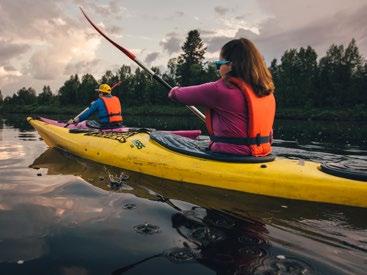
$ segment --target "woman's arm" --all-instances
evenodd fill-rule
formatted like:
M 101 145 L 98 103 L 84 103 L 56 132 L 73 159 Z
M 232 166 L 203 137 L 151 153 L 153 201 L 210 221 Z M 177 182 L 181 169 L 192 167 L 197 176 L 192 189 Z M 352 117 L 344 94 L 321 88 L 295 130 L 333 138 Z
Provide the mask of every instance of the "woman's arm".
M 169 93 L 168 97 L 173 100 L 182 103 L 186 105 L 196 105 L 205 107 L 212 108 L 216 106 L 217 98 L 217 94 L 216 90 L 218 89 L 217 82 L 211 82 L 203 84 L 193 86 L 183 87 L 174 87 Z

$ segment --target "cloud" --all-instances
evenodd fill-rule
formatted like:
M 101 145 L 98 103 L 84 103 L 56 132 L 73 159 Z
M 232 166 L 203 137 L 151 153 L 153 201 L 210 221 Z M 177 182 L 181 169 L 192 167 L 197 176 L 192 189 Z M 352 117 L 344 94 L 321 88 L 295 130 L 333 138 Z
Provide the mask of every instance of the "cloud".
M 320 20 L 332 17 L 339 12 L 349 12 L 364 6 L 367 2 L 364 0 L 351 0 L 347 1 L 343 0 L 325 0 L 321 1 L 315 0 L 304 1 L 300 0 L 282 0 L 281 5 L 275 1 L 261 0 L 257 0 L 260 8 L 268 14 L 270 18 L 276 18 L 280 28 L 285 31 L 292 29 L 297 29 L 308 25 Z
M 65 75 L 71 75 L 76 73 L 81 74 L 88 74 L 86 73 L 92 74 L 96 72 L 99 72 L 98 68 L 101 63 L 101 59 L 92 59 L 94 60 L 86 61 L 71 62 L 66 65 L 64 72 Z
M 39 51 L 32 55 L 31 59 L 29 60 L 30 62 L 28 73 L 36 79 L 43 80 L 52 80 L 61 75 L 62 75 L 62 67 L 60 63 L 60 62 L 55 61 L 51 62 L 49 60 L 48 52 L 44 51 Z
M 213 37 L 203 37 L 203 40 L 207 46 L 207 52 L 211 53 L 215 53 L 220 51 L 221 47 L 230 40 L 228 37 L 224 36 L 217 36 Z
M 177 11 L 174 13 L 175 17 L 181 17 L 185 15 L 186 14 L 182 11 Z
M 14 68 L 10 66 L 0 66 L 0 80 L 9 77 L 13 77 L 13 76 L 17 77 L 22 75 L 21 72 L 18 71 Z
M 16 43 L 14 43 L 10 40 L 8 40 L 0 39 L 0 62 L 3 64 L 7 61 L 13 58 L 18 57 L 23 54 L 27 52 L 30 48 L 30 46 L 26 44 Z
M 145 59 L 144 61 L 149 64 L 150 64 L 158 58 L 159 54 L 159 52 L 154 52 L 149 54 L 148 54 Z
M 51 20 L 59 17 L 62 12 L 57 5 L 51 1 L 33 0 L 20 0 L 18 1 L 1 1 L 0 18 L 0 37 L 6 37 L 17 43 L 17 40 L 26 40 L 31 41 L 44 39 L 47 34 L 48 29 L 41 29 L 46 26 L 41 24 L 47 22 L 50 25 L 55 25 L 59 22 Z
M 22 73 L 11 66 L 0 66 L 0 81 L 1 85 L 0 89 L 2 90 L 2 95 L 5 96 L 9 94 L 8 89 L 10 92 L 10 88 L 13 89 L 13 87 L 7 87 L 6 84 L 8 84 L 10 85 L 17 82 L 17 80 L 19 80 L 22 75 Z
M 224 22 L 228 28 L 224 29 L 217 29 L 214 34 L 209 31 L 203 32 L 202 39 L 207 45 L 207 49 L 209 53 L 219 52 L 220 48 L 231 39 L 243 37 L 247 38 L 253 41 L 269 63 L 274 58 L 279 58 L 287 49 L 311 46 L 322 56 L 332 43 L 345 45 L 355 38 L 361 53 L 366 57 L 367 53 L 367 15 L 367 5 L 361 5 L 352 9 L 340 10 L 334 13 L 326 12 L 323 17 L 319 10 L 315 16 L 316 20 L 305 20 L 298 22 L 296 21 L 294 25 L 290 24 L 283 9 L 275 9 L 276 17 L 271 17 L 259 24 L 258 29 L 258 33 L 244 24 L 236 27 L 233 20 Z M 292 13 L 292 9 L 295 5 L 292 4 L 287 12 Z M 273 4 L 269 4 L 270 0 L 267 4 L 273 8 Z M 303 7 L 297 6 L 299 10 Z M 341 4 L 343 8 L 345 4 Z M 293 14 L 289 17 L 293 18 Z
M 15 84 L 24 86 L 24 82 L 28 85 L 42 85 L 41 83 L 45 81 L 49 83 L 58 83 L 65 79 L 65 74 L 74 69 L 73 73 L 85 73 L 86 69 L 84 65 L 93 63 L 101 38 L 93 33 L 89 25 L 82 21 L 77 17 L 69 17 L 70 12 L 64 8 L 66 5 L 56 1 L 30 0 L 19 0 L 15 1 L 2 1 L 0 7 L 0 25 L 3 26 L 0 30 L 0 66 L 2 66 L 1 79 L 2 86 L 13 91 L 14 84 L 18 82 L 23 84 Z M 116 32 L 120 31 L 119 27 L 113 26 L 110 32 Z M 22 58 L 14 58 L 23 54 Z M 10 71 L 8 67 L 14 67 Z
M 88 38 L 83 30 L 78 30 L 74 29 L 69 31 L 68 38 L 57 36 L 50 38 L 48 43 L 40 50 L 35 52 L 31 57 L 29 61 L 28 73 L 36 79 L 45 80 L 50 80 L 62 77 L 66 71 L 66 66 L 71 62 L 77 63 L 80 62 L 89 62 L 95 59 L 95 53 L 97 48 L 100 43 L 100 38 Z M 73 73 L 81 73 L 77 71 Z
M 261 30 L 261 35 L 254 40 L 267 54 L 269 59 L 270 56 L 277 57 L 287 49 L 310 45 L 319 52 L 323 54 L 328 47 L 332 44 L 346 44 L 350 42 L 352 38 L 356 39 L 361 52 L 365 55 L 367 54 L 367 45 L 366 41 L 367 35 L 367 30 L 365 26 L 367 26 L 367 4 L 353 11 L 341 11 L 331 16 L 314 21 L 304 26 L 283 31 L 279 26 L 281 23 L 277 20 L 272 20 L 264 25 Z
M 176 36 L 178 36 L 178 34 L 174 32 L 170 32 L 172 33 L 168 33 L 164 39 L 159 43 L 163 48 L 164 50 L 168 52 L 169 55 L 171 55 L 180 51 L 181 49 L 182 40 Z
M 112 25 L 110 26 L 106 28 L 105 28 L 107 33 L 112 34 L 117 34 L 117 35 L 121 34 L 122 30 L 122 28 L 118 26 L 114 25 Z
M 198 29 L 198 30 L 200 34 L 200 36 L 207 36 L 212 37 L 216 36 L 216 31 L 212 30 Z
M 169 14 L 170 15 L 164 17 L 165 22 L 166 21 L 173 22 L 177 19 L 181 19 L 186 15 L 185 12 L 181 11 L 174 11 L 173 13 Z M 155 21 L 160 20 L 160 17 L 158 16 L 153 16 L 150 14 L 147 15 L 143 17 L 146 18 L 148 17 Z
M 248 20 L 248 18 L 252 15 L 249 13 L 245 13 L 247 14 L 240 15 L 233 17 L 237 20 Z
M 99 4 L 95 2 L 97 1 L 85 0 L 74 0 L 74 3 L 88 10 L 91 10 L 96 13 L 104 17 L 110 18 L 113 17 L 116 19 L 121 19 L 123 15 L 126 17 L 132 17 L 132 15 L 127 9 L 127 8 L 121 5 L 121 1 L 117 0 L 112 0 L 105 4 Z
M 222 16 L 224 16 L 229 10 L 230 9 L 220 6 L 216 6 L 215 8 L 214 6 L 214 11 L 218 14 Z

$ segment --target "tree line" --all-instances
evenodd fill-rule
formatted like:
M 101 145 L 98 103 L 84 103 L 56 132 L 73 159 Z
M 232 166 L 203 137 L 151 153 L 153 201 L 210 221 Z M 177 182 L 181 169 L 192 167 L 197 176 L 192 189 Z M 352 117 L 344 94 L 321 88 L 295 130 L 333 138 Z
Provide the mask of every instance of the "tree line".
M 324 56 L 320 58 L 312 47 L 286 50 L 279 61 L 275 59 L 271 62 L 270 67 L 276 87 L 276 96 L 278 107 L 285 108 L 316 108 L 320 107 L 335 108 L 348 108 L 357 105 L 363 108 L 367 105 L 367 63 L 361 55 L 354 39 L 345 47 L 341 45 L 331 45 Z M 49 86 L 44 86 L 42 92 L 38 93 L 31 87 L 27 88 L 23 87 L 11 96 L 3 97 L 0 89 L 0 105 L 52 105 L 56 106 L 75 105 L 87 105 L 96 98 L 95 88 L 101 83 L 107 83 L 112 85 L 120 81 L 123 82 L 112 91 L 127 105 L 132 106 L 166 105 L 171 103 L 167 97 L 167 90 L 140 68 L 133 70 L 130 66 L 122 65 L 116 72 L 108 71 L 97 81 L 93 75 L 87 74 L 80 76 L 76 74 L 70 76 L 54 95 Z M 204 56 L 206 52 L 206 48 L 197 30 L 192 30 L 188 34 L 182 48 L 182 53 L 176 57 L 169 60 L 165 72 L 161 72 L 159 68 L 153 66 L 152 70 L 173 86 L 184 86 L 198 84 L 218 79 L 219 75 L 215 68 L 205 61 Z

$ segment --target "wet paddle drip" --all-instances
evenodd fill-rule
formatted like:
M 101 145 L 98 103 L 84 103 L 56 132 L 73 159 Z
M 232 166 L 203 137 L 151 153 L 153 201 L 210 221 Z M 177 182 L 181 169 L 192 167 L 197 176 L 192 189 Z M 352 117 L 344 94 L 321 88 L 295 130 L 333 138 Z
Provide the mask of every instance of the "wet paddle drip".
M 148 133 L 148 135 L 151 131 L 151 130 L 143 128 L 141 129 L 137 129 L 131 130 L 124 132 L 104 131 L 96 131 L 84 133 L 85 136 L 91 136 L 104 138 L 108 139 L 112 139 L 120 142 L 121 143 L 126 143 L 127 139 L 128 138 L 140 133 Z

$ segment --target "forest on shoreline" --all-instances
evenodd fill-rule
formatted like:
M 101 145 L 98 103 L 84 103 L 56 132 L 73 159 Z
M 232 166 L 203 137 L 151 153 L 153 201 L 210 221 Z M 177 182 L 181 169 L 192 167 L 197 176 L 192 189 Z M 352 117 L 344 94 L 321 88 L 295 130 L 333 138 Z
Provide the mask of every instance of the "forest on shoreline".
M 319 58 L 315 50 L 311 47 L 286 50 L 279 61 L 275 59 L 271 62 L 270 67 L 276 87 L 277 113 L 277 118 L 298 119 L 331 120 L 346 120 L 367 121 L 367 62 L 361 55 L 354 39 L 347 45 L 331 45 L 324 56 Z M 108 71 L 98 80 L 91 74 L 79 75 L 71 75 L 58 90 L 55 94 L 47 84 L 38 94 L 32 87 L 23 87 L 10 96 L 3 98 L 0 89 L 0 113 L 49 114 L 76 114 L 90 104 L 96 97 L 95 88 L 101 83 L 107 83 L 112 85 L 121 81 L 122 84 L 114 89 L 113 94 L 118 96 L 123 103 L 125 113 L 132 115 L 190 115 L 189 111 L 181 105 L 170 101 L 167 97 L 168 90 L 149 76 L 149 74 L 139 68 L 133 71 L 130 66 L 122 65 L 116 72 Z M 188 34 L 182 48 L 182 53 L 178 56 L 169 60 L 166 71 L 160 72 L 159 68 L 153 67 L 152 70 L 173 86 L 184 86 L 198 84 L 219 79 L 215 68 L 204 59 L 206 48 L 197 30 L 192 30 Z

